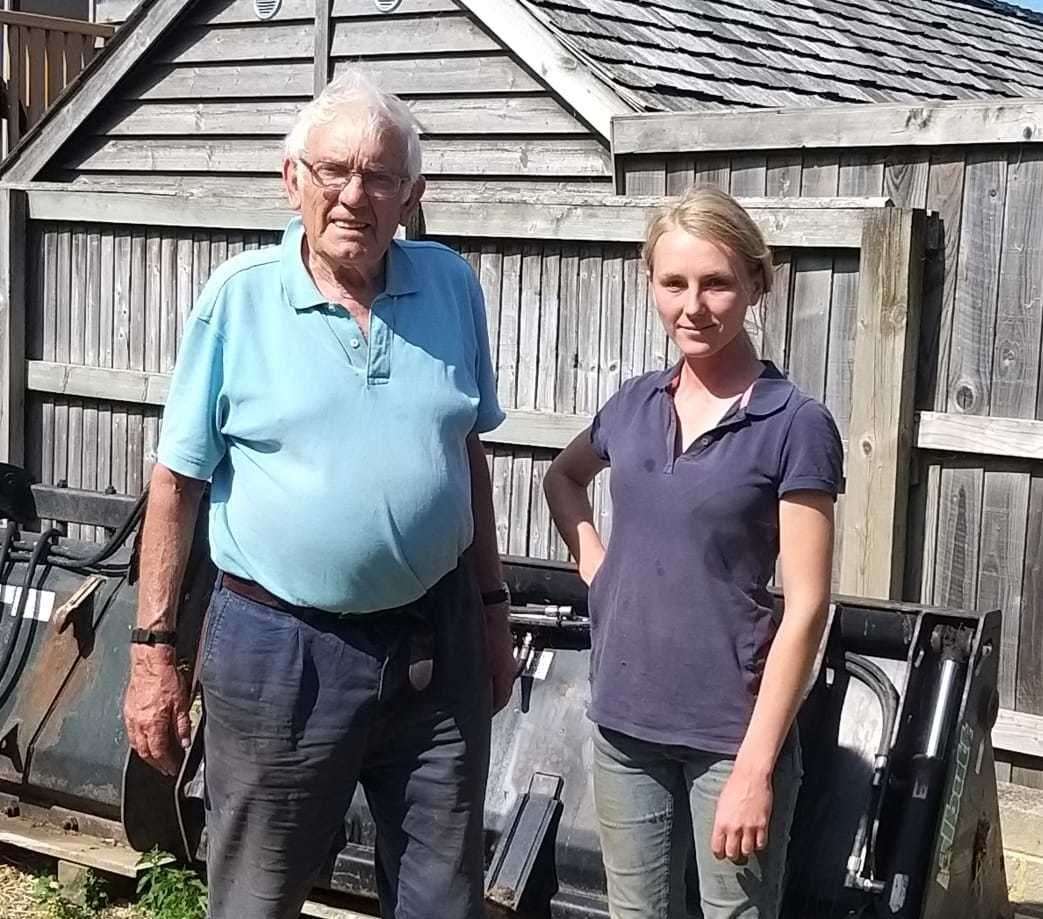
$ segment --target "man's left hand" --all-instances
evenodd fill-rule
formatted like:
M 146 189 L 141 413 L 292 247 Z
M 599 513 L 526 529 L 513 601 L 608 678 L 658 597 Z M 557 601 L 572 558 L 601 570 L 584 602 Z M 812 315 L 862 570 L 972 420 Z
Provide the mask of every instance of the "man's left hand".
M 503 603 L 485 607 L 486 625 L 486 651 L 492 688 L 492 701 L 494 714 L 506 706 L 512 694 L 514 681 L 518 674 L 520 665 L 514 656 L 513 639 L 509 623 L 509 607 L 507 603 Z

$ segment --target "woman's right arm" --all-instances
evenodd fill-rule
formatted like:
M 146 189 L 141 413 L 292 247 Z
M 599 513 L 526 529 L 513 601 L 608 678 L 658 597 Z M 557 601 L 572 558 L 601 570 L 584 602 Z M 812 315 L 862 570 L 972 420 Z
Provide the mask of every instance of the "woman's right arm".
M 590 429 L 577 436 L 553 462 L 544 479 L 544 491 L 555 524 L 576 561 L 581 579 L 589 586 L 602 562 L 605 552 L 604 546 L 594 524 L 593 513 L 587 490 L 594 477 L 608 465 L 591 447 Z

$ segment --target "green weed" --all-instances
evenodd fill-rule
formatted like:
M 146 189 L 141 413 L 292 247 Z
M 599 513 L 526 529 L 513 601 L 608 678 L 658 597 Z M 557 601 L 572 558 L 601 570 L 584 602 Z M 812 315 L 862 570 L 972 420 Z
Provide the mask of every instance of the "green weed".
M 140 864 L 144 867 L 137 886 L 138 904 L 153 919 L 204 919 L 206 914 L 207 898 L 205 885 L 194 870 L 177 867 L 171 856 L 158 850 L 153 850 L 142 857 Z
M 97 919 L 100 913 L 108 904 L 108 897 L 103 880 L 88 870 L 74 888 L 62 890 L 56 878 L 48 874 L 38 875 L 34 881 L 33 894 L 36 900 L 46 912 L 50 919 Z

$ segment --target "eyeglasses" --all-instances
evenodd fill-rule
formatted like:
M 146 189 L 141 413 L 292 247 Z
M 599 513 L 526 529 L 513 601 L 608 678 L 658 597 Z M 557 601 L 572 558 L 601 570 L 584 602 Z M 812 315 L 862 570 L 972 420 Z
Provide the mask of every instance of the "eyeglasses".
M 363 189 L 367 196 L 375 198 L 390 198 L 396 196 L 408 180 L 407 177 L 385 172 L 351 170 L 334 163 L 324 162 L 311 163 L 303 158 L 298 160 L 306 167 L 316 184 L 320 186 L 327 195 L 339 196 L 350 182 L 353 176 L 358 176 L 362 183 Z

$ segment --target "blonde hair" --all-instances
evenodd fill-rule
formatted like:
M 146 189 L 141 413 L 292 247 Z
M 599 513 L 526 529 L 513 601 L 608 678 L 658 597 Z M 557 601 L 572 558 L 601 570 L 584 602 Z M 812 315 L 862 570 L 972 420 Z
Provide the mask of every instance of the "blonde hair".
M 773 271 L 772 255 L 759 229 L 745 209 L 731 195 L 711 187 L 695 187 L 690 189 L 675 203 L 659 214 L 649 226 L 641 255 L 648 271 L 652 272 L 655 247 L 662 235 L 674 229 L 682 229 L 696 237 L 728 248 L 743 262 L 750 277 L 764 295 L 772 289 Z

